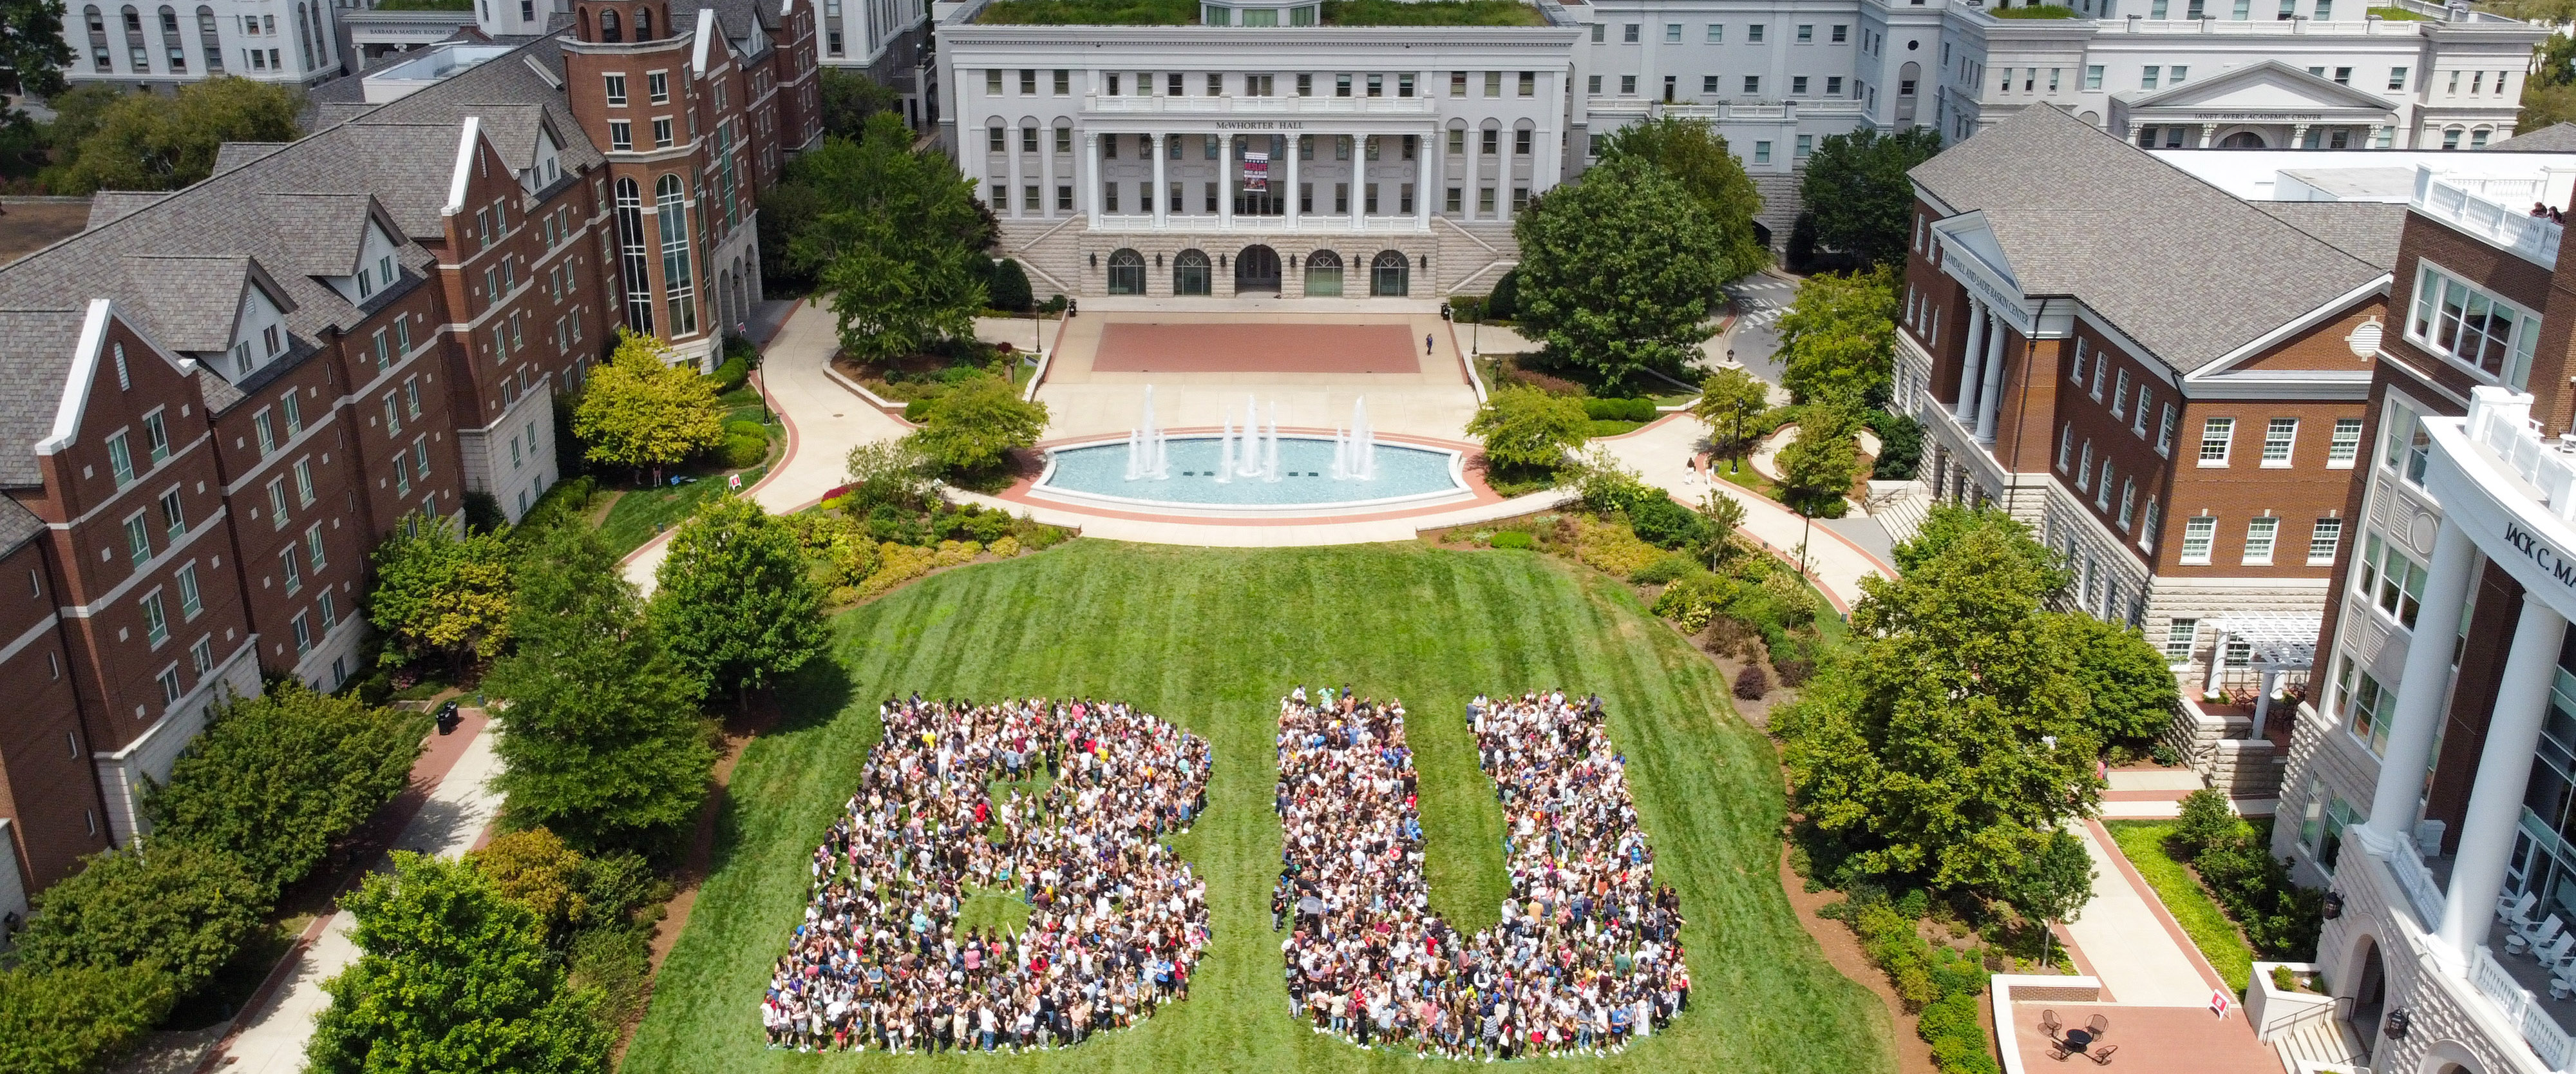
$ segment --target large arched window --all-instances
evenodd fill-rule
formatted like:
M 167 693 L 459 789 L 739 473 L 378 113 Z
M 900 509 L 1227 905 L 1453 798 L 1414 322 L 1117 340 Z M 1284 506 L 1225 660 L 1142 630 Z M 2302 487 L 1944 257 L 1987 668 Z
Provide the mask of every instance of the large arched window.
M 670 335 L 674 338 L 686 337 L 698 332 L 698 316 L 694 303 L 693 273 L 690 256 L 690 240 L 682 183 L 676 173 L 663 175 L 657 182 L 657 225 L 660 236 Z
M 1109 258 L 1107 288 L 1108 293 L 1114 295 L 1141 295 L 1146 293 L 1145 272 L 1145 261 L 1137 251 L 1122 248 L 1112 253 Z
M 653 40 L 653 22 L 651 8 L 638 7 L 635 14 L 636 38 L 639 42 Z
M 619 178 L 616 189 L 616 222 L 620 252 L 619 263 L 627 326 L 635 332 L 648 335 L 654 332 L 653 304 L 639 188 L 632 178 Z M 614 16 L 603 10 L 603 22 Z
M 622 41 L 620 21 L 615 10 L 603 8 L 600 13 L 600 40 L 607 43 L 618 43 Z
M 1387 250 L 1376 255 L 1372 262 L 1371 295 L 1381 297 L 1405 297 L 1409 291 L 1409 258 L 1399 251 Z
M 1175 256 L 1173 263 L 1173 294 L 1177 296 L 1205 296 L 1211 294 L 1211 264 L 1207 255 L 1196 249 L 1185 249 Z
M 219 73 L 224 70 L 223 53 L 216 17 L 211 7 L 202 5 L 196 9 L 196 16 L 206 67 L 210 73 Z
M 1344 264 L 1338 254 L 1330 250 L 1317 250 L 1307 255 L 1304 272 L 1304 293 L 1309 297 L 1338 297 L 1344 294 Z
M 158 12 L 162 41 L 169 70 L 175 73 L 184 72 L 188 69 L 186 54 L 181 40 L 179 20 L 176 9 L 168 5 L 162 5 Z

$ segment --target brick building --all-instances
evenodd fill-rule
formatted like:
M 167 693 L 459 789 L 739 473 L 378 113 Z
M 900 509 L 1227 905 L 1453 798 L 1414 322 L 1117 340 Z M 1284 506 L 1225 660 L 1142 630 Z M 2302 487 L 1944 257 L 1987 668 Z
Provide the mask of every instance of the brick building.
M 137 835 L 141 781 L 162 777 L 218 698 L 258 692 L 261 674 L 292 674 L 327 690 L 356 674 L 367 555 L 382 537 L 416 516 L 461 517 L 465 495 L 486 494 L 514 520 L 557 478 L 552 398 L 575 385 L 622 325 L 656 334 L 703 368 L 759 296 L 755 195 L 819 132 L 809 15 L 745 3 L 683 11 L 650 2 L 582 5 L 575 32 L 510 45 L 454 42 L 317 90 L 317 130 L 292 144 L 226 145 L 213 177 L 178 193 L 101 195 L 87 230 L 0 270 L 0 566 L 23 592 L 0 603 L 0 832 L 0 911 L 24 912 L 26 895 L 67 874 L 78 857 Z

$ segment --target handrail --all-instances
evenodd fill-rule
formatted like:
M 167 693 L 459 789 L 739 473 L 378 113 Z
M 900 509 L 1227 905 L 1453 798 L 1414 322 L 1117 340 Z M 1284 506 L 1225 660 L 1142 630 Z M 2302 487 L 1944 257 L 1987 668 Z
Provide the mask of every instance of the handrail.
M 2274 1035 L 2289 1031 L 2321 1017 L 2348 1008 L 2353 1002 L 2353 996 L 2333 996 L 2328 1003 L 2312 1005 L 2305 1009 L 2267 1027 L 2267 1032 Z

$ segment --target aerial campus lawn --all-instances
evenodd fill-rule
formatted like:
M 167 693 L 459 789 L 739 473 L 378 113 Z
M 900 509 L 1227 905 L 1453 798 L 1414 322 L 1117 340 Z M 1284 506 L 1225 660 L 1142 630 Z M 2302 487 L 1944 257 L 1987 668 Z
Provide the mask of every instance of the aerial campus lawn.
M 1870 993 L 1833 970 L 1795 920 L 1778 883 L 1780 775 L 1770 744 L 1731 714 L 1717 669 L 1639 606 L 1630 588 L 1525 551 L 1456 552 L 1406 544 L 1283 550 L 1201 550 L 1082 541 L 1022 559 L 949 571 L 839 617 L 834 662 L 811 669 L 788 690 L 786 724 L 752 742 L 734 772 L 720 822 L 714 865 L 623 1063 L 625 1073 L 912 1069 L 1161 1072 L 1421 1070 L 1410 1051 L 1371 1053 L 1301 1028 L 1288 1014 L 1280 950 L 1266 913 L 1282 839 L 1272 805 L 1276 700 L 1296 680 L 1404 698 L 1419 769 L 1434 906 L 1463 928 L 1490 926 L 1503 894 L 1498 805 L 1476 762 L 1462 707 L 1476 691 L 1563 688 L 1605 697 L 1663 879 L 1678 887 L 1686 915 L 1692 1005 L 1667 1032 L 1612 1058 L 1522 1061 L 1525 1065 L 1586 1071 L 1871 1072 L 1894 1070 L 1890 1020 Z M 854 785 L 864 752 L 880 737 L 876 702 L 914 689 L 932 697 L 1085 696 L 1129 699 L 1214 741 L 1209 812 L 1176 846 L 1208 876 L 1214 940 L 1185 1003 L 1074 1048 L 1023 1056 L 800 1055 L 764 1047 L 757 1009 L 771 967 L 803 912 L 807 858 Z

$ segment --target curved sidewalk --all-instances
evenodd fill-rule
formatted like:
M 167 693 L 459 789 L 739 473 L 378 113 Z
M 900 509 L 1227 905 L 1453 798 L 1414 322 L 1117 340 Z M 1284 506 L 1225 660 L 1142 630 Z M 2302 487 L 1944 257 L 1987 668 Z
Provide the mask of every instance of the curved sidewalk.
M 1710 486 L 1740 503 L 1747 512 L 1740 531 L 1792 558 L 1804 538 L 1810 576 L 1844 613 L 1863 596 L 1858 581 L 1869 576 L 1893 577 L 1894 567 L 1825 525 L 1812 526 L 1794 511 L 1751 490 L 1721 481 L 1703 487 L 1690 479 L 1689 460 L 1706 448 L 1709 427 L 1688 412 L 1675 412 L 1632 432 L 1593 441 L 1623 464 L 1638 471 L 1647 483 L 1660 487 L 1680 501 L 1695 505 Z

